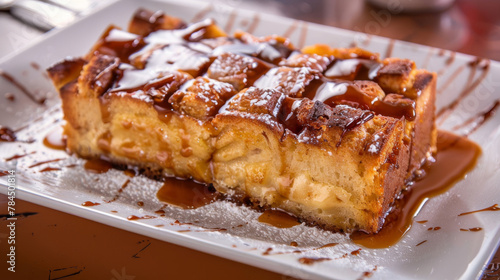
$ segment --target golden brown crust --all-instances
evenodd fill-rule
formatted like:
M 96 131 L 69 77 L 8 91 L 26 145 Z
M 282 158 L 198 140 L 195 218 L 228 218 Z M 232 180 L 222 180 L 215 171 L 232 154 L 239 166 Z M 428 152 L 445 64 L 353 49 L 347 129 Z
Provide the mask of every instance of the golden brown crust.
M 169 16 L 160 11 L 155 12 L 145 9 L 141 8 L 136 11 L 131 20 L 128 27 L 129 32 L 133 33 L 138 35 L 145 36 L 156 30 L 168 29 L 179 29 L 184 27 L 187 25 L 180 19 L 175 17 Z
M 391 93 L 395 93 L 404 94 L 407 90 L 413 86 L 413 80 L 412 71 L 415 70 L 415 63 L 412 61 L 407 59 L 391 58 L 387 58 L 383 60 L 383 66 L 378 70 L 377 75 L 375 79 L 380 86 L 382 88 L 387 92 Z
M 86 60 L 79 58 L 75 58 L 71 59 L 67 59 L 60 63 L 55 64 L 47 69 L 47 72 L 55 87 L 59 89 L 65 85 L 78 78 L 84 65 L 86 64 Z
M 90 59 L 90 60 L 83 68 L 78 79 L 79 91 L 83 96 L 94 98 L 98 97 L 110 88 L 114 80 L 114 72 L 118 67 L 120 62 L 118 58 L 110 56 L 98 54 Z
M 172 107 L 177 111 L 196 118 L 201 119 L 215 116 L 219 110 L 229 98 L 233 96 L 236 92 L 234 88 L 229 84 L 202 77 L 199 77 L 183 85 L 185 89 L 181 89 L 174 93 L 168 100 Z

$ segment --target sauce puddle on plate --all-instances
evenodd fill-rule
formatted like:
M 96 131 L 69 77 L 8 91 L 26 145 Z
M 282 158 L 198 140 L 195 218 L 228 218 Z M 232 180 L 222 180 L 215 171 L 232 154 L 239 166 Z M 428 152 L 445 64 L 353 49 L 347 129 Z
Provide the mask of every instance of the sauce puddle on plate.
M 212 203 L 218 198 L 218 194 L 213 187 L 205 184 L 198 183 L 192 180 L 187 180 L 171 177 L 165 177 L 163 185 L 157 193 L 157 197 L 160 201 L 186 209 L 193 209 Z
M 438 134 L 436 162 L 428 165 L 424 166 L 425 176 L 412 183 L 407 190 L 403 192 L 402 197 L 395 202 L 394 209 L 385 219 L 385 223 L 381 230 L 376 234 L 367 234 L 363 232 L 355 232 L 350 235 L 351 240 L 357 244 L 369 248 L 387 248 L 397 243 L 411 227 L 414 218 L 428 199 L 443 193 L 457 182 L 463 179 L 468 172 L 474 167 L 481 152 L 480 146 L 464 137 L 459 136 L 439 130 Z
M 63 130 L 62 126 L 59 126 L 47 134 L 43 141 L 44 146 L 45 146 L 52 149 L 59 150 L 65 150 L 66 148 L 66 140 L 64 135 L 63 134 Z
M 0 125 L 0 141 L 7 142 L 15 142 L 17 138 L 14 131 L 11 129 L 7 127 L 3 126 Z
M 296 217 L 285 212 L 280 210 L 272 209 L 268 209 L 263 212 L 258 218 L 259 222 L 268 224 L 278 228 L 290 228 L 294 226 L 299 225 L 300 223 Z
M 98 174 L 105 173 L 111 169 L 112 168 L 112 164 L 108 161 L 101 159 L 90 159 L 84 164 L 84 168 L 90 172 Z

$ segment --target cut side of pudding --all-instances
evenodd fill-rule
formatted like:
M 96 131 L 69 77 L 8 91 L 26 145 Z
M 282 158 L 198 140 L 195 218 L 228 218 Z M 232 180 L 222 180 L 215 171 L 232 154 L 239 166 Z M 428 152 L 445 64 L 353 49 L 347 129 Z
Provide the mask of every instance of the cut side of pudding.
M 85 158 L 105 158 L 114 163 L 136 166 L 156 177 L 169 176 L 188 178 L 214 186 L 217 191 L 260 208 L 278 208 L 293 214 L 305 222 L 331 230 L 377 232 L 384 222 L 384 218 L 397 196 L 436 149 L 436 128 L 434 123 L 436 74 L 416 68 L 414 62 L 406 59 L 390 58 L 381 60 L 378 55 L 358 48 L 336 49 L 323 45 L 314 45 L 298 50 L 285 38 L 278 36 L 257 37 L 240 31 L 230 37 L 209 19 L 189 25 L 177 18 L 141 9 L 134 15 L 127 32 L 110 25 L 88 54 L 80 58 L 68 59 L 49 67 L 48 72 L 60 94 L 66 123 L 64 130 L 69 151 Z

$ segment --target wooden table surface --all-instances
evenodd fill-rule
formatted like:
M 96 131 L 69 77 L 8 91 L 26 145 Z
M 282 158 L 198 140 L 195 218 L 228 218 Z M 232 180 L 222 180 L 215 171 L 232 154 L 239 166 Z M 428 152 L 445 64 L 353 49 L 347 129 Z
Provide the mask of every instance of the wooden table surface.
M 16 274 L 6 274 L 7 235 L 6 231 L 7 197 L 0 194 L 0 214 L 4 217 L 0 221 L 0 279 L 128 279 L 290 279 L 292 278 L 171 244 L 148 237 L 125 231 L 20 200 L 16 200 L 16 212 L 21 215 L 17 223 L 16 236 L 17 242 L 16 253 L 17 257 Z M 500 61 L 500 1 L 480 0 L 457 0 L 455 4 L 445 11 L 410 14 L 400 13 L 392 14 L 385 10 L 369 5 L 363 0 L 336 1 L 320 0 L 282 0 L 266 1 L 222 0 L 220 3 L 259 10 L 266 4 L 266 11 L 294 18 L 432 46 L 470 54 Z M 42 32 L 18 22 L 6 12 L 0 12 L 0 36 L 11 39 L 0 42 L 0 58 L 12 52 L 36 37 L 41 36 Z M 488 265 L 483 279 L 500 279 L 500 249 Z M 22 33 L 21 41 L 10 38 L 5 34 Z

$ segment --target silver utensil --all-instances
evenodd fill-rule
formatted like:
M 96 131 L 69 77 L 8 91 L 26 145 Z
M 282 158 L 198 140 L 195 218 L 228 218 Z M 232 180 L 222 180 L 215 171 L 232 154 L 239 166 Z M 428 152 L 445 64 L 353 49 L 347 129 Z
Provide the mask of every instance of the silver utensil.
M 17 1 L 13 0 L 0 0 L 0 11 L 2 11 L 9 10 L 12 5 Z
M 16 1 L 17 0 L 0 0 L 0 11 L 2 11 L 9 10 Z
M 9 11 L 11 15 L 30 25 L 34 26 L 43 31 L 47 31 L 55 27 L 62 27 L 67 25 L 76 19 L 78 13 L 70 9 L 63 7 L 62 4 L 54 5 L 47 2 L 32 0 L 0 0 L 0 10 Z

